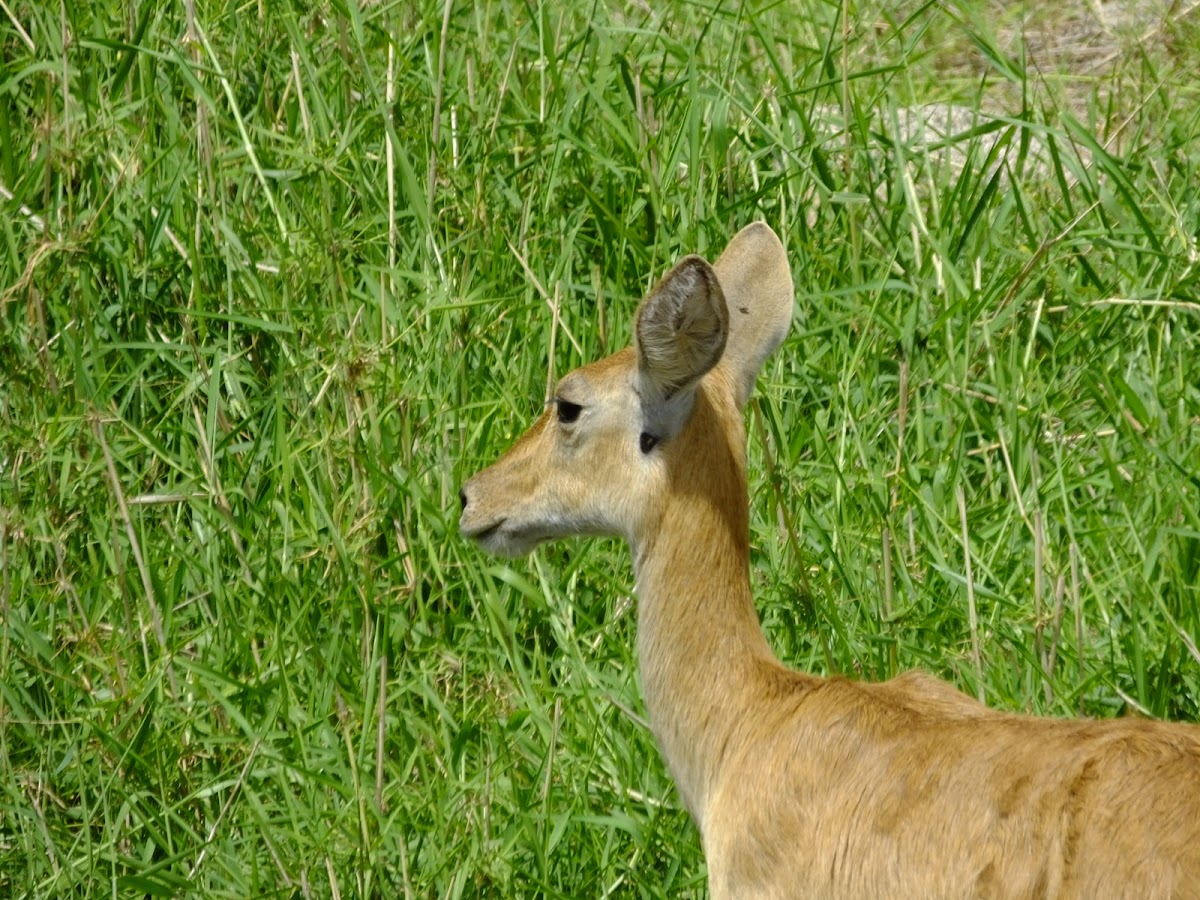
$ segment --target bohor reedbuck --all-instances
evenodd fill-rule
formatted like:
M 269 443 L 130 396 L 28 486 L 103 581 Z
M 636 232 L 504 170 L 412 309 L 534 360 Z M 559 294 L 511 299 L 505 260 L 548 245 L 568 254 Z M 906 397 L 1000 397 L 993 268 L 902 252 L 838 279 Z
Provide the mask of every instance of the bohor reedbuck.
M 776 659 L 761 630 L 750 591 L 748 501 L 743 410 L 762 364 L 786 336 L 793 309 L 793 283 L 784 247 L 770 227 L 758 222 L 737 233 L 715 264 L 689 255 L 667 273 L 638 308 L 632 346 L 562 377 L 545 412 L 502 458 L 465 482 L 460 530 L 489 552 L 515 557 L 545 541 L 575 535 L 621 535 L 631 548 L 636 581 L 639 671 L 649 720 L 681 797 L 700 831 L 713 898 L 735 898 L 1200 898 L 1200 726 L 1129 719 L 1097 721 L 1040 718 L 991 710 L 932 676 L 911 672 L 880 684 L 818 677 L 787 669 Z

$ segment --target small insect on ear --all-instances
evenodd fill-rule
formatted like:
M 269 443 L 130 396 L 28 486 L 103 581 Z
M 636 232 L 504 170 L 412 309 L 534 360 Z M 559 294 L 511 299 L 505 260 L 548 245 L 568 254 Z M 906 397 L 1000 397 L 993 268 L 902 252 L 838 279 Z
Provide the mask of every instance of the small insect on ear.
M 642 432 L 640 436 L 640 449 L 643 454 L 648 454 L 658 445 L 660 438 L 648 432 Z

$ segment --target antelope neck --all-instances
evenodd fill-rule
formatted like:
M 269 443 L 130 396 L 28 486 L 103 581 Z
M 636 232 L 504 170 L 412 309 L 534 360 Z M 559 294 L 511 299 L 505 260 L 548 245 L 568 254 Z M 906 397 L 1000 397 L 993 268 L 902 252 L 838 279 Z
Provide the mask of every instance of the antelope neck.
M 734 750 L 761 680 L 775 660 L 761 630 L 751 595 L 748 574 L 749 541 L 744 442 L 739 411 L 731 408 L 719 416 L 708 395 L 701 390 L 689 425 L 667 451 L 670 485 L 658 522 L 633 546 L 639 608 L 638 646 L 642 688 L 652 727 L 686 806 L 702 828 L 706 808 L 727 754 Z

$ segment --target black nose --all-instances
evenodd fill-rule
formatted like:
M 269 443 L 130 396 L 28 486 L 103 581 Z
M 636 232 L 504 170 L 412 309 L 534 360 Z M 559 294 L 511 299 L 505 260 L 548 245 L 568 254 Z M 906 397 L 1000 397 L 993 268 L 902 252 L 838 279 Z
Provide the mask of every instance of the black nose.
M 468 499 L 465 490 L 460 489 L 459 494 L 459 498 L 462 510 L 465 512 L 466 508 L 468 504 Z

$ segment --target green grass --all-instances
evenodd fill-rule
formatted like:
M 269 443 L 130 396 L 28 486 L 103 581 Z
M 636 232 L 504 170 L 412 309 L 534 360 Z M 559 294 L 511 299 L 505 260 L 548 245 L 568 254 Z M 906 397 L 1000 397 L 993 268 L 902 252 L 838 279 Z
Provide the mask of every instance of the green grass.
M 1163 23 L 1095 68 L 1062 66 L 982 2 L 946 5 L 842 4 L 216 4 L 97 3 L 9 1 L 0 20 L 0 886 L 6 897 L 704 896 L 704 859 L 644 723 L 635 670 L 632 581 L 625 549 L 614 542 L 567 542 L 511 564 L 484 558 L 456 535 L 457 484 L 498 455 L 541 407 L 548 377 L 625 345 L 635 304 L 653 278 L 684 252 L 717 253 L 738 225 L 763 217 L 785 238 L 799 289 L 793 334 L 769 364 L 750 411 L 754 581 L 769 640 L 789 665 L 880 679 L 919 665 L 1006 710 L 1200 719 L 1200 44 L 1196 13 Z M 948 138 L 923 140 L 904 125 L 909 105 L 932 101 L 967 110 Z

